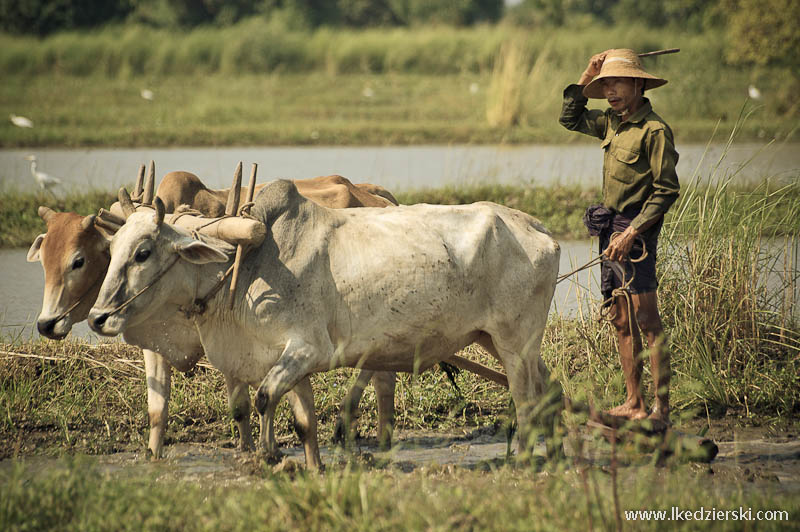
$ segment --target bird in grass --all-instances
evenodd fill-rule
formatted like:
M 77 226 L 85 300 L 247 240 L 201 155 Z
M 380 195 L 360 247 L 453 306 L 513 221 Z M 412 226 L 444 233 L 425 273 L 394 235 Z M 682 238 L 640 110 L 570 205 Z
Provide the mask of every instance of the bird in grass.
M 41 171 L 37 170 L 37 160 L 35 155 L 29 155 L 24 158 L 31 162 L 31 174 L 38 185 L 41 189 L 52 193 L 51 188 L 61 184 L 61 180 L 58 178 Z
M 155 100 L 154 99 L 154 94 L 152 90 L 146 89 L 142 89 L 140 93 L 141 97 L 146 100 L 151 101 Z
M 26 128 L 33 128 L 33 122 L 29 119 L 23 116 L 16 115 L 11 113 L 10 119 L 13 124 L 19 127 Z

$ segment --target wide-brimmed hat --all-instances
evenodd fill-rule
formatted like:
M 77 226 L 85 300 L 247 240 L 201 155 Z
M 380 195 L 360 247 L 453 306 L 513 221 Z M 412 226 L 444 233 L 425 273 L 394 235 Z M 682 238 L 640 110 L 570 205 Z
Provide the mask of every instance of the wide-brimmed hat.
M 667 80 L 659 78 L 645 72 L 642 66 L 641 61 L 637 53 L 630 49 L 614 49 L 609 51 L 602 65 L 600 73 L 588 84 L 584 88 L 582 92 L 588 98 L 604 99 L 601 80 L 610 77 L 627 77 L 644 79 L 644 89 L 647 90 L 661 86 L 667 83 Z

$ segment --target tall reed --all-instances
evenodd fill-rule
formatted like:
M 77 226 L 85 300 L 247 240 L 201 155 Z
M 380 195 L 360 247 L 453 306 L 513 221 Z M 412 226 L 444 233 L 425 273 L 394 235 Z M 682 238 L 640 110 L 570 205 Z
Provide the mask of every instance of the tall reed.
M 487 93 L 487 108 L 486 115 L 488 123 L 492 127 L 506 128 L 519 124 L 523 109 L 522 100 L 523 84 L 528 75 L 529 69 L 529 59 L 524 50 L 517 42 L 511 41 L 503 45 L 494 63 L 494 67 L 489 87 Z
M 780 186 L 767 180 L 750 191 L 737 190 L 732 184 L 737 172 L 721 172 L 718 164 L 706 187 L 689 184 L 674 215 L 665 227 L 659 264 L 662 272 L 660 294 L 672 340 L 676 364 L 701 385 L 696 394 L 698 398 L 723 405 L 743 407 L 748 412 L 768 406 L 779 414 L 791 414 L 800 404 L 800 396 L 797 392 L 800 333 L 795 305 L 797 279 L 800 266 L 797 261 L 800 207 L 797 182 Z

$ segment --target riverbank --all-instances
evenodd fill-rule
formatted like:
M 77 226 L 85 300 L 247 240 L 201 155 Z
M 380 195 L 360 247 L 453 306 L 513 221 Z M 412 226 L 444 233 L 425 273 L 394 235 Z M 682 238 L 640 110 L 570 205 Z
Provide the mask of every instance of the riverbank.
M 733 130 L 745 103 L 750 117 L 740 128 L 738 140 L 795 139 L 798 108 L 794 95 L 798 81 L 789 71 L 775 67 L 744 68 L 727 63 L 723 35 L 714 31 L 698 34 L 635 27 L 585 28 L 580 33 L 544 27 L 533 32 L 502 25 L 467 29 L 431 28 L 356 31 L 348 30 L 306 32 L 267 26 L 253 19 L 229 28 L 179 31 L 117 26 L 92 32 L 59 34 L 42 40 L 0 35 L 0 66 L 5 76 L 0 90 L 0 115 L 18 114 L 33 119 L 34 128 L 17 128 L 7 120 L 0 123 L 0 147 L 355 145 L 394 145 L 442 143 L 497 144 L 578 142 L 577 136 L 557 124 L 563 88 L 576 80 L 589 57 L 612 41 L 643 50 L 681 46 L 680 54 L 647 59 L 646 67 L 671 81 L 668 86 L 648 94 L 681 143 L 706 141 L 717 126 L 723 139 Z M 748 99 L 748 86 L 758 86 L 759 99 Z M 146 100 L 141 91 L 151 91 Z
M 462 185 L 449 185 L 442 187 L 393 191 L 400 204 L 430 203 L 435 204 L 465 204 L 480 201 L 491 201 L 520 210 L 540 219 L 558 239 L 583 239 L 587 234 L 582 222 L 583 212 L 587 206 L 600 201 L 601 194 L 598 188 L 575 185 L 555 185 L 547 186 L 474 183 Z M 116 193 L 104 190 L 92 190 L 85 193 L 73 191 L 58 197 L 42 192 L 22 192 L 14 188 L 0 189 L 0 228 L 0 248 L 26 247 L 47 228 L 37 214 L 39 205 L 46 205 L 55 210 L 73 212 L 84 215 L 96 214 L 100 208 L 106 208 L 116 200 Z M 743 211 L 765 208 L 765 224 L 771 233 L 778 236 L 800 234 L 800 219 L 793 219 L 786 214 L 797 209 L 800 204 L 800 186 L 765 183 L 725 187 L 724 193 L 731 203 L 731 208 Z M 709 189 L 701 187 L 701 191 Z

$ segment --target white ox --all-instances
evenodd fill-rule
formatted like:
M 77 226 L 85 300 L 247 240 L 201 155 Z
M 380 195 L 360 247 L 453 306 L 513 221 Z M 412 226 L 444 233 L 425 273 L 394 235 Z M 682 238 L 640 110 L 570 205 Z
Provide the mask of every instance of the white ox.
M 327 209 L 304 199 L 290 181 L 275 181 L 261 189 L 251 214 L 269 227 L 265 242 L 244 259 L 232 311 L 228 294 L 224 289 L 209 301 L 206 313 L 192 316 L 208 358 L 226 377 L 259 387 L 255 402 L 272 442 L 272 418 L 280 398 L 292 389 L 301 401 L 313 404 L 308 375 L 344 366 L 390 371 L 420 371 L 447 358 L 470 343 L 478 341 L 504 365 L 516 407 L 521 450 L 527 449 L 534 420 L 545 421 L 545 429 L 552 429 L 555 414 L 542 403 L 560 404 L 561 386 L 549 380 L 549 373 L 540 356 L 540 346 L 557 276 L 560 248 L 538 221 L 521 212 L 487 202 L 458 207 L 422 205 L 389 209 Z M 163 222 L 163 206 L 158 203 L 157 214 L 133 213 L 111 243 L 111 264 L 88 322 L 100 334 L 114 335 L 192 307 L 193 300 L 213 291 L 217 278 L 227 269 L 234 248 L 218 240 L 192 238 L 187 232 Z M 308 450 L 317 448 L 306 434 L 307 465 L 319 466 L 319 456 L 309 456 Z M 308 418 L 306 427 L 316 427 L 316 421 Z
M 109 263 L 109 241 L 95 226 L 95 216 L 81 216 L 74 213 L 59 213 L 40 206 L 39 213 L 47 224 L 47 233 L 37 236 L 28 253 L 28 261 L 41 261 L 45 274 L 45 289 L 42 309 L 36 324 L 41 335 L 54 339 L 64 339 L 74 324 L 86 318 L 96 298 Z M 154 458 L 161 458 L 168 414 L 172 366 L 181 371 L 190 371 L 205 353 L 192 323 L 182 315 L 175 315 L 165 327 L 163 318 L 156 327 L 146 322 L 127 330 L 124 336 L 127 342 L 142 348 L 145 363 L 150 431 L 148 447 Z M 360 206 L 382 207 L 396 201 L 392 195 L 377 185 L 353 183 L 337 174 L 296 181 L 297 189 L 307 197 L 328 207 L 337 208 Z M 178 171 L 165 174 L 158 189 L 158 196 L 171 207 L 184 203 L 207 214 L 224 214 L 227 191 L 210 190 L 193 174 Z M 389 444 L 394 413 L 394 374 L 386 372 L 361 372 L 342 406 L 342 412 L 355 412 L 365 386 L 372 377 L 378 399 L 379 435 L 384 443 Z M 239 449 L 252 449 L 253 444 L 249 423 L 249 391 L 247 386 L 235 380 L 227 379 L 230 408 L 240 432 Z M 298 403 L 292 396 L 291 401 L 296 418 L 308 419 L 305 410 L 314 406 Z M 155 177 L 151 174 L 147 187 L 152 197 Z M 344 427 L 341 415 L 336 425 Z

